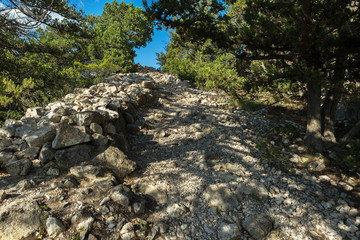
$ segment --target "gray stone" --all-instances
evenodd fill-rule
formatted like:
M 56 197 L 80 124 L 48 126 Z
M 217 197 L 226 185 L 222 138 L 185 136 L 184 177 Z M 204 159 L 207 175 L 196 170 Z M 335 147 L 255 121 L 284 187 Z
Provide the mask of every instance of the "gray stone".
M 55 149 L 59 149 L 76 145 L 83 143 L 89 142 L 91 141 L 91 137 L 80 129 L 76 127 L 68 126 L 62 126 L 58 131 L 55 138 L 52 143 L 52 147 Z
M 94 133 L 102 135 L 101 134 L 103 133 L 103 129 L 102 129 L 101 125 L 100 125 L 96 123 L 91 123 L 90 126 L 91 131 Z
M 15 161 L 16 159 L 16 158 L 12 152 L 0 152 L 0 167 L 5 167 L 5 166 L 8 162 Z
M 11 146 L 12 145 L 12 141 L 9 139 L 5 139 L 7 138 L 0 140 L 0 148 L 4 148 L 5 146 L 5 148 Z
M 6 127 L 0 128 L 0 137 L 6 137 L 8 138 L 13 137 L 15 136 L 16 128 L 13 124 L 12 126 L 8 126 Z
M 218 239 L 225 240 L 232 240 L 241 239 L 241 229 L 239 229 L 239 226 L 235 224 L 223 223 L 219 226 L 218 231 Z
M 42 147 L 46 142 L 53 141 L 55 137 L 56 133 L 56 129 L 54 127 L 50 126 L 45 126 L 36 131 L 33 132 L 26 137 L 25 138 L 26 141 L 30 147 Z
M 145 207 L 146 201 L 143 199 L 140 200 L 142 201 L 136 202 L 133 204 L 133 210 L 135 214 L 143 214 L 145 211 Z
M 46 173 L 48 176 L 59 176 L 60 174 L 60 173 L 59 169 L 55 168 L 49 168 Z
M 60 233 L 66 230 L 64 226 L 60 220 L 54 217 L 51 216 L 47 218 L 46 223 L 46 230 L 49 236 L 55 236 Z
M 42 164 L 44 164 L 52 160 L 55 156 L 55 152 L 52 148 L 52 143 L 50 142 L 46 143 L 45 143 L 41 149 L 40 153 L 39 154 L 39 160 L 40 160 Z
M 143 81 L 141 84 L 142 87 L 150 89 L 154 89 L 155 87 L 155 86 L 154 82 L 150 81 Z
M 22 117 L 21 120 L 22 123 L 25 124 L 37 125 L 37 123 L 41 120 L 40 118 L 36 118 L 28 117 L 30 118 L 24 117 Z
M 116 128 L 112 123 L 108 123 L 105 125 L 104 132 L 108 134 L 115 135 L 116 133 Z
M 111 198 L 113 201 L 125 207 L 129 206 L 132 197 L 132 193 L 131 190 L 127 187 L 123 185 L 120 185 L 116 186 L 112 189 Z
M 58 114 L 51 112 L 45 116 L 44 119 L 48 122 L 54 123 L 55 124 L 60 123 L 60 122 L 62 118 L 62 116 Z
M 26 124 L 24 125 L 23 125 L 19 127 L 17 127 L 15 133 L 15 137 L 24 138 L 26 137 L 33 132 L 38 130 L 39 128 L 35 125 L 30 124 Z
M 265 214 L 261 215 L 259 215 L 246 217 L 242 224 L 242 225 L 249 233 L 254 239 L 259 240 L 265 239 L 265 237 L 269 234 L 273 227 L 273 222 L 270 216 Z
M 160 234 L 164 234 L 168 231 L 169 227 L 166 223 L 160 222 L 156 222 L 154 225 L 155 230 L 160 232 Z
M 136 163 L 133 161 L 129 160 L 123 152 L 119 149 L 115 147 L 111 146 L 110 147 L 106 149 L 106 151 L 100 154 L 93 159 L 93 162 L 99 163 L 106 167 L 110 169 L 115 173 L 117 177 L 122 178 L 126 177 L 129 174 L 134 171 L 136 167 Z
M 240 193 L 247 194 L 245 195 L 250 195 L 256 199 L 261 200 L 263 200 L 267 198 L 269 193 L 264 184 L 259 182 L 256 180 L 251 180 L 251 181 L 247 183 L 243 183 L 239 184 L 239 186 L 237 190 L 238 195 L 240 196 Z
M 80 164 L 82 162 L 90 159 L 90 154 L 92 150 L 92 146 L 91 145 L 81 144 L 83 145 L 78 145 L 68 148 L 56 151 L 55 156 L 56 162 L 60 167 L 67 168 Z
M 32 108 L 28 108 L 25 114 L 25 117 L 30 118 L 40 118 L 43 114 L 42 108 L 40 107 L 34 107 Z
M 166 211 L 169 215 L 169 217 L 174 218 L 179 218 L 187 212 L 187 211 L 186 207 L 177 203 L 176 203 L 169 205 L 166 209 Z
M 6 170 L 10 175 L 15 176 L 20 176 L 18 175 L 25 176 L 30 170 L 33 162 L 28 159 L 21 159 L 16 161 L 8 162 L 5 166 Z
M 2 202 L 6 197 L 7 196 L 5 190 L 0 190 L 0 202 Z
M 74 175 L 76 178 L 83 179 L 81 178 L 93 179 L 99 177 L 103 177 L 105 173 L 104 169 L 100 166 L 87 165 L 83 166 L 77 166 L 70 168 L 70 174 Z
M 134 230 L 134 224 L 130 222 L 128 223 L 126 223 L 122 228 L 120 232 L 121 239 L 124 240 L 130 240 L 135 238 L 136 236 Z
M 109 116 L 107 112 L 103 111 L 83 111 L 85 112 L 80 112 L 75 114 L 74 116 L 74 120 L 77 125 L 80 126 L 88 126 L 92 123 L 102 124 L 109 120 Z
M 100 134 L 95 133 L 92 135 L 92 139 L 91 143 L 96 146 L 104 146 L 108 144 L 109 139 L 106 137 Z
M 14 201 L 7 205 L 3 205 L 0 209 L 0 240 L 22 240 L 24 239 L 29 240 L 33 240 L 37 239 L 36 233 L 38 232 L 42 225 L 40 217 L 41 215 L 41 210 L 37 204 L 38 203 L 26 201 L 22 202 L 18 201 Z
M 26 158 L 31 160 L 36 159 L 39 154 L 40 148 L 38 147 L 33 147 L 29 148 L 26 148 L 26 149 L 15 153 L 15 156 L 19 159 Z
M 23 191 L 28 190 L 32 188 L 36 185 L 34 181 L 31 179 L 24 179 L 26 180 L 22 180 L 16 185 L 16 189 L 19 191 Z
M 139 193 L 144 194 L 149 196 L 154 200 L 160 205 L 163 205 L 167 203 L 168 199 L 165 191 L 164 191 L 159 187 L 154 184 L 155 183 L 149 182 L 140 182 L 142 183 L 138 183 L 137 187 L 136 187 Z
M 238 205 L 239 204 L 234 193 L 230 190 L 230 187 L 226 184 L 221 183 L 219 184 L 212 184 L 207 187 L 204 194 L 205 199 L 209 201 L 209 206 L 217 208 L 222 211 L 227 211 L 234 210 Z

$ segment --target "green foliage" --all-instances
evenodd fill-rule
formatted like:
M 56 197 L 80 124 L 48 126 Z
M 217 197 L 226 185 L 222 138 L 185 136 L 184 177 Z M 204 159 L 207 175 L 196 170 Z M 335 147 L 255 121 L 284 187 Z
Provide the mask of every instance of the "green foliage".
M 165 53 L 158 54 L 158 62 L 162 65 L 162 69 L 176 75 L 181 79 L 194 81 L 201 87 L 208 89 L 213 89 L 218 88 L 230 93 L 235 93 L 237 89 L 241 88 L 244 79 L 238 76 L 236 65 L 238 64 L 234 54 L 224 52 L 215 46 L 211 40 L 208 40 L 204 42 L 191 43 L 182 41 L 178 34 L 174 33 L 173 32 L 170 44 L 167 48 Z
M 342 160 L 337 160 L 341 163 L 339 164 L 343 163 L 346 167 L 347 168 L 351 170 L 360 170 L 360 142 L 358 141 L 353 141 L 345 151 L 343 155 Z
M 153 33 L 153 27 L 150 19 L 144 15 L 143 8 L 134 7 L 132 3 L 128 4 L 124 2 L 119 3 L 115 0 L 110 3 L 105 3 L 105 6 L 102 15 L 96 17 L 92 17 L 91 22 L 92 27 L 95 34 L 96 35 L 88 49 L 92 60 L 92 65 L 87 68 L 89 70 L 95 70 L 96 74 L 112 72 L 129 72 L 134 70 L 134 65 L 133 60 L 136 55 L 134 48 L 138 48 L 146 46 L 147 42 L 151 41 L 151 36 Z M 101 72 L 104 67 L 106 68 L 104 72 Z
M 0 28 L 6 25 L 6 29 L 12 29 L 12 31 L 0 31 L 0 73 L 0 124 L 8 117 L 22 114 L 26 108 L 47 103 L 59 98 L 79 87 L 87 87 L 102 80 L 105 75 L 116 72 L 129 72 L 135 69 L 133 60 L 136 55 L 134 48 L 144 47 L 151 38 L 153 27 L 151 21 L 145 15 L 142 8 L 136 8 L 131 4 L 119 3 L 115 0 L 111 3 L 106 3 L 102 16 L 85 16 L 82 12 L 78 12 L 73 8 L 68 6 L 68 1 L 29 1 L 18 0 L 9 2 L 9 9 L 16 9 L 30 12 L 33 9 L 26 9 L 27 6 L 42 6 L 41 12 L 45 13 L 49 10 L 60 14 L 65 17 L 61 22 L 50 18 L 37 18 L 36 14 L 28 17 L 35 23 L 42 21 L 46 23 L 48 27 L 35 29 L 38 25 L 24 25 L 20 23 L 7 26 L 6 24 L 12 21 L 10 15 L 4 14 L 4 18 L 0 18 Z M 14 3 L 21 3 L 17 7 Z
M 294 140 L 299 137 L 300 137 L 300 128 L 296 125 L 292 123 L 283 123 L 285 124 L 281 124 L 277 127 L 273 128 L 273 129 L 270 134 L 277 136 L 281 136 L 290 140 Z

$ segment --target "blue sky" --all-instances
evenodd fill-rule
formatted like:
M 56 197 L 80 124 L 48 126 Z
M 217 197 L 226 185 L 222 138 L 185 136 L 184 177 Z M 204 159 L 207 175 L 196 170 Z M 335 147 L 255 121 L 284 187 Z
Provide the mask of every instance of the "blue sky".
M 135 63 L 139 63 L 144 66 L 149 66 L 157 68 L 159 67 L 156 60 L 156 52 L 160 52 L 163 51 L 169 40 L 169 35 L 167 31 L 163 31 L 155 30 L 152 38 L 152 42 L 148 43 L 148 45 L 144 48 L 138 49 L 136 50 L 137 56 L 135 59 Z M 111 2 L 112 0 L 107 1 L 105 0 L 70 0 L 70 3 L 77 6 L 77 8 L 82 9 L 87 15 L 94 14 L 101 15 L 104 6 L 106 2 Z M 124 0 L 128 5 L 131 1 L 135 7 L 143 7 L 142 0 Z M 121 0 L 116 1 L 121 2 Z

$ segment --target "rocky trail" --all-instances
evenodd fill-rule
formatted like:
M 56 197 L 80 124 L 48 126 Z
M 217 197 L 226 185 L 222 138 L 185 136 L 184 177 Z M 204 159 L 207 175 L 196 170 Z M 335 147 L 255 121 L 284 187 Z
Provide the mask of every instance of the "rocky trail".
M 353 193 L 357 191 L 350 183 L 335 179 L 323 172 L 323 163 L 319 159 L 312 161 L 302 156 L 303 151 L 297 139 L 293 142 L 283 139 L 289 159 L 288 169 L 278 168 L 266 159 L 263 152 L 258 150 L 256 143 L 278 124 L 266 119 L 264 110 L 252 113 L 228 107 L 228 99 L 225 94 L 199 90 L 190 86 L 190 83 L 159 72 L 149 73 L 123 74 L 111 76 L 102 83 L 87 89 L 80 89 L 61 100 L 44 108 L 30 109 L 21 121 L 8 121 L 0 131 L 0 170 L 0 239 L 153 239 L 217 239 L 221 240 L 250 239 L 360 239 L 360 222 L 359 199 Z

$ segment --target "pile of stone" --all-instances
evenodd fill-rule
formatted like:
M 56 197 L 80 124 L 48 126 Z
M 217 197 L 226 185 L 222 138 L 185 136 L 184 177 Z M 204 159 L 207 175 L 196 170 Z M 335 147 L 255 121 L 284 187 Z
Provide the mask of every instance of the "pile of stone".
M 134 192 L 122 180 L 136 169 L 136 163 L 127 158 L 128 146 L 126 133 L 140 128 L 141 124 L 136 118 L 141 107 L 153 101 L 157 88 L 153 79 L 145 75 L 137 74 L 120 74 L 107 77 L 104 82 L 85 89 L 78 89 L 73 93 L 66 95 L 61 101 L 53 102 L 44 107 L 29 108 L 21 120 L 8 119 L 0 130 L 0 239 L 101 239 L 105 236 L 127 239 L 145 235 L 145 231 L 148 227 L 146 222 L 140 218 L 145 212 L 145 205 L 153 201 Z
M 5 169 L 7 173 L 14 176 L 27 175 L 33 166 L 43 166 L 49 175 L 58 175 L 59 170 L 66 169 L 91 159 L 98 154 L 105 151 L 110 146 L 114 146 L 126 152 L 128 148 L 126 138 L 127 127 L 132 128 L 140 127 L 135 122 L 137 108 L 150 102 L 154 99 L 153 92 L 155 85 L 152 79 L 139 75 L 133 74 L 131 75 L 115 75 L 106 79 L 104 83 L 97 84 L 87 89 L 77 89 L 75 93 L 66 95 L 62 101 L 52 103 L 43 108 L 37 107 L 28 109 L 25 116 L 19 121 L 8 119 L 0 130 L 0 167 Z

